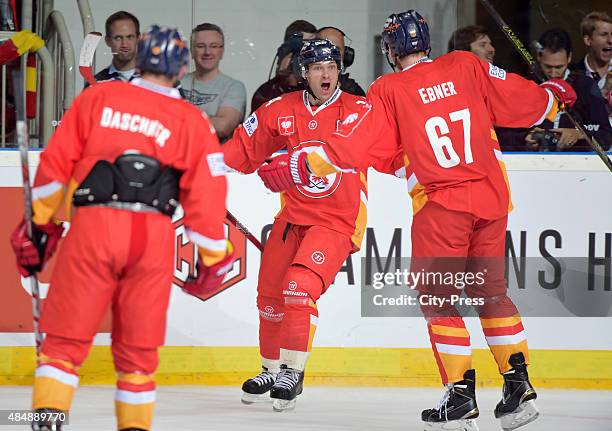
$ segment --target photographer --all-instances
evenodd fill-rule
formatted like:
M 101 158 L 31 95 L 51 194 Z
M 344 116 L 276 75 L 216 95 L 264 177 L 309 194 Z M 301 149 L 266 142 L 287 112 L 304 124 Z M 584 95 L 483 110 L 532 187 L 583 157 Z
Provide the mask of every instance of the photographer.
M 350 43 L 350 40 L 343 31 L 338 28 L 331 26 L 327 26 L 319 29 L 316 36 L 321 39 L 326 39 L 332 42 L 340 50 L 343 64 L 344 70 L 339 77 L 340 88 L 345 92 L 355 95 L 365 97 L 365 92 L 361 87 L 354 79 L 350 77 L 346 69 L 352 65 L 354 61 L 355 55 L 354 49 L 346 45 L 345 40 L 346 38 Z
M 306 89 L 304 85 L 296 74 L 293 64 L 302 47 L 304 40 L 315 39 L 317 29 L 314 25 L 307 21 L 303 20 L 296 20 L 289 25 L 285 31 L 284 41 L 278 49 L 275 58 L 277 59 L 275 76 L 260 86 L 255 92 L 252 98 L 251 105 L 251 112 L 253 112 L 263 104 L 270 100 L 289 92 Z
M 540 45 L 537 57 L 538 65 L 547 79 L 558 78 L 563 79 L 569 82 L 577 93 L 577 101 L 573 108 L 573 113 L 578 121 L 583 125 L 588 135 L 596 138 L 604 150 L 608 150 L 612 142 L 612 130 L 610 126 L 604 100 L 594 80 L 580 72 L 569 73 L 568 67 L 572 59 L 571 42 L 569 34 L 561 29 L 552 29 L 545 32 L 538 41 Z M 591 147 L 572 124 L 566 114 L 559 114 L 554 122 L 544 121 L 540 127 L 531 129 L 525 137 L 525 143 L 528 149 L 535 151 L 591 151 Z

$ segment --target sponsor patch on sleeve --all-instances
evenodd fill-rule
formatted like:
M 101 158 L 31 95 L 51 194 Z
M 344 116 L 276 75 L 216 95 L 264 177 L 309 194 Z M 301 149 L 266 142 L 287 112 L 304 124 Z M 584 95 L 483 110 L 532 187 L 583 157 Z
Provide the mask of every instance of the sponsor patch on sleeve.
M 222 152 L 218 152 L 212 153 L 206 156 L 209 169 L 213 177 L 225 175 L 226 167 L 224 161 L 224 156 Z
M 258 120 L 256 114 L 257 113 L 253 113 L 244 121 L 243 126 L 245 130 L 249 137 L 251 137 L 256 130 L 258 126 Z
M 500 80 L 505 80 L 506 78 L 506 72 L 505 70 L 494 65 L 490 63 L 489 64 L 489 75 L 495 78 L 502 79 Z

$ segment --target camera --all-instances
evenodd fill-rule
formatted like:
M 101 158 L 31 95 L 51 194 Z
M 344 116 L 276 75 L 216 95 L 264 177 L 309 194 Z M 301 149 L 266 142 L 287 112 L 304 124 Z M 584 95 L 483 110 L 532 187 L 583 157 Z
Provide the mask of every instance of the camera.
M 288 55 L 292 54 L 291 62 L 286 70 L 280 71 L 280 74 L 284 74 L 288 75 L 292 74 L 299 79 L 301 75 L 298 62 L 298 55 L 303 45 L 304 41 L 302 33 L 295 33 L 291 35 L 278 47 L 276 56 L 277 60 L 277 73 L 279 73 L 278 69 L 282 60 Z
M 302 47 L 303 43 L 303 33 L 294 33 L 287 38 L 281 45 L 277 50 L 277 55 L 280 60 L 289 54 L 293 54 L 295 56 L 299 53 Z
M 532 132 L 532 136 L 533 140 L 537 142 L 539 146 L 539 151 L 545 152 L 552 151 L 558 151 L 557 146 L 559 142 L 559 138 L 557 134 L 551 131 L 545 130 L 543 131 Z

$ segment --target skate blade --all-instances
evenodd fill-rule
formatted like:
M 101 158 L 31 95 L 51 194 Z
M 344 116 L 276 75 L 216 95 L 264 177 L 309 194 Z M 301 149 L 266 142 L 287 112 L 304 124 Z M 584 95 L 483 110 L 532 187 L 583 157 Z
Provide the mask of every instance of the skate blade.
M 426 422 L 425 431 L 480 431 L 474 419 L 463 419 L 459 420 L 445 422 Z
M 517 410 L 500 418 L 502 427 L 504 431 L 510 431 L 527 424 L 537 419 L 539 415 L 539 411 L 534 400 L 530 400 L 521 404 L 520 404 Z
M 296 402 L 296 398 L 292 399 L 294 400 L 273 399 L 273 410 L 277 412 L 289 411 L 295 409 Z
M 269 391 L 263 394 L 251 394 L 243 391 L 242 395 L 241 400 L 242 403 L 248 405 L 256 403 L 268 403 L 272 402 L 272 400 L 269 395 Z

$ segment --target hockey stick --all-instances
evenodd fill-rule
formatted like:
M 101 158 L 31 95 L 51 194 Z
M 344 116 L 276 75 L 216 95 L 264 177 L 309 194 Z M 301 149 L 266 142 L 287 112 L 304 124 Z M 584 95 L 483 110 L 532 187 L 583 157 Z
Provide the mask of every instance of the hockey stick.
M 102 34 L 98 32 L 90 32 L 85 37 L 79 55 L 79 71 L 82 77 L 91 85 L 95 84 L 96 82 L 94 75 L 92 66 L 96 48 L 102 38 Z
M 33 236 L 32 217 L 32 193 L 30 184 L 29 171 L 28 150 L 29 146 L 28 139 L 28 130 L 25 115 L 24 97 L 25 99 L 23 76 L 22 74 L 25 69 L 25 56 L 22 56 L 22 70 L 13 72 L 14 94 L 16 113 L 16 133 L 20 155 L 23 186 L 24 202 L 24 217 L 27 235 L 31 240 Z M 32 299 L 33 326 L 35 338 L 37 355 L 39 354 L 43 338 L 39 328 L 40 310 L 40 296 L 38 279 L 35 273 L 29 277 Z
M 546 80 L 537 66 L 536 61 L 511 28 L 510 28 L 488 0 L 480 0 L 480 1 L 507 38 L 527 63 L 531 72 L 541 82 Z M 597 154 L 609 170 L 612 172 L 612 162 L 601 146 L 594 137 L 589 137 L 583 127 L 567 109 L 565 112 L 574 126 L 583 136 L 586 139 L 590 146 Z
M 232 214 L 228 210 L 226 216 L 226 217 L 239 231 L 245 235 L 248 240 L 263 253 L 264 247 L 260 241 Z

